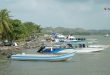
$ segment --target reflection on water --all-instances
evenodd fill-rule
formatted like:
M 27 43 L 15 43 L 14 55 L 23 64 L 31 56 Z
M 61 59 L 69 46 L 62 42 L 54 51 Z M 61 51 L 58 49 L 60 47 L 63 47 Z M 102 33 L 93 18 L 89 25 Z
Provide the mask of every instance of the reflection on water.
M 48 62 L 32 61 L 13 61 L 9 60 L 3 58 L 5 57 L 0 57 L 0 75 L 109 75 L 110 73 L 110 67 L 109 62 L 110 62 L 109 58 L 110 52 L 110 48 L 107 48 L 107 49 L 101 52 L 84 54 L 76 54 L 75 57 L 73 57 L 71 61 L 67 62 Z M 85 36 L 88 38 L 96 38 L 98 39 L 100 44 L 109 44 L 110 46 L 110 38 L 106 37 L 106 38 L 102 36 Z M 28 52 L 30 51 L 25 51 Z M 35 51 L 34 49 L 33 51 Z

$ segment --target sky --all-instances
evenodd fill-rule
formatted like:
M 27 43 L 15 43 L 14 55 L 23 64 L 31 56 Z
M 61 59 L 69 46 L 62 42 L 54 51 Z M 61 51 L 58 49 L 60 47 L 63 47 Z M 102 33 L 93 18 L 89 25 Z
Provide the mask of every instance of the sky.
M 110 0 L 0 0 L 0 10 L 5 8 L 9 10 L 10 11 L 10 15 L 14 17 L 11 18 L 15 19 L 19 19 L 23 21 L 23 22 L 30 21 L 28 22 L 33 22 L 37 24 L 39 24 L 43 27 L 60 27 L 77 28 L 94 29 L 110 29 L 110 10 L 104 10 L 104 8 L 110 8 Z

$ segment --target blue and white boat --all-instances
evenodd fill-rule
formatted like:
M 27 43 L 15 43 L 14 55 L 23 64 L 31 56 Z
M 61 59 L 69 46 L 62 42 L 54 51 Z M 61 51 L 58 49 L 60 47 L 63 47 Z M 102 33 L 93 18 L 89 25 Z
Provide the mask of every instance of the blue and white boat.
M 107 45 L 107 47 L 103 45 L 89 45 L 85 43 L 87 42 L 81 41 L 75 41 L 77 42 L 73 41 L 75 42 L 65 42 L 65 46 L 67 47 L 61 48 L 60 46 L 56 47 L 46 47 L 40 50 L 42 51 L 39 52 L 44 53 L 70 53 L 74 52 L 79 53 L 84 53 L 97 52 L 101 51 L 108 47 Z
M 98 48 L 92 47 L 94 48 L 90 47 L 92 48 L 89 47 L 85 48 L 55 48 L 49 47 L 51 48 L 48 47 L 46 48 L 45 48 L 40 52 L 43 53 L 74 53 L 72 52 L 81 53 L 87 53 L 94 52 L 98 52 L 103 50 L 103 48 Z
M 11 58 L 13 60 L 30 60 L 43 61 L 65 61 L 71 58 L 75 55 L 75 53 L 61 54 L 44 54 L 40 53 L 36 54 L 28 54 L 22 53 L 24 54 L 20 54 L 12 55 Z

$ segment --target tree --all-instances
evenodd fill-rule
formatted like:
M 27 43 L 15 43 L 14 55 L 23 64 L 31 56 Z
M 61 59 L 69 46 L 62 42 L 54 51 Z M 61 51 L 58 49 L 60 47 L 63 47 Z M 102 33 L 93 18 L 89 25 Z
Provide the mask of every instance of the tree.
M 10 22 L 9 11 L 6 9 L 2 9 L 0 12 L 0 31 L 2 39 L 3 40 L 7 40 L 5 39 L 10 40 L 11 40 L 11 35 L 12 37 L 11 30 L 11 26 Z
M 26 27 L 28 35 L 30 36 L 31 35 L 34 33 L 34 34 L 39 33 L 41 32 L 41 28 L 40 25 L 38 25 L 32 22 L 25 22 L 23 25 Z
M 13 40 L 17 40 L 26 38 L 34 35 L 35 37 L 36 33 L 40 33 L 41 32 L 41 28 L 40 25 L 38 25 L 32 22 L 28 22 L 22 23 L 21 20 L 15 19 L 11 19 L 9 15 L 9 11 L 7 9 L 4 9 L 0 10 L 0 39 L 4 40 L 2 41 L 7 40 L 12 42 Z
M 15 19 L 13 20 L 11 20 L 12 28 L 11 27 L 12 33 L 13 38 L 12 36 L 13 40 L 17 40 L 23 38 L 25 38 L 26 34 L 26 27 L 22 24 L 21 20 Z

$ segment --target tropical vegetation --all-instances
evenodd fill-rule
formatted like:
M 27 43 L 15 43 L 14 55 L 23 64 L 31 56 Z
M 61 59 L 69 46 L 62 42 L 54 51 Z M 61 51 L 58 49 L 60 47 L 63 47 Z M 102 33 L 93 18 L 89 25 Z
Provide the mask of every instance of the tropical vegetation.
M 5 40 L 13 42 L 11 41 L 14 41 L 22 39 L 26 40 L 28 37 L 41 33 L 41 28 L 42 30 L 41 26 L 32 22 L 22 22 L 21 20 L 17 19 L 11 19 L 13 18 L 9 15 L 9 11 L 7 9 L 4 9 L 0 10 L 0 40 L 5 41 Z

